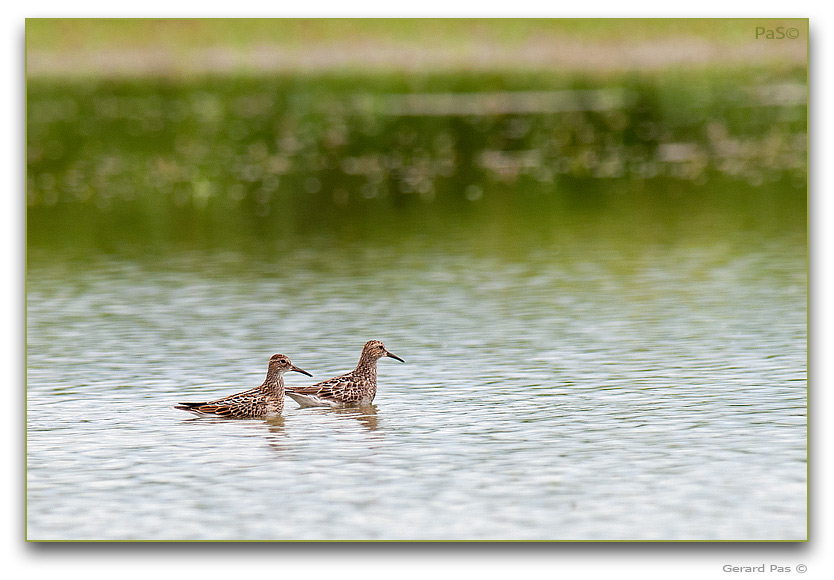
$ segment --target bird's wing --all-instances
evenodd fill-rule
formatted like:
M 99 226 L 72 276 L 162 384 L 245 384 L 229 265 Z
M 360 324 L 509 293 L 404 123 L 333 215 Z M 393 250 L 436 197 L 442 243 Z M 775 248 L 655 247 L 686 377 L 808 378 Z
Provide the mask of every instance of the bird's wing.
M 287 388 L 286 391 L 306 395 L 314 396 L 325 399 L 337 399 L 344 400 L 348 394 L 348 387 L 354 382 L 350 379 L 350 375 L 343 375 L 341 376 L 332 378 L 310 386 Z
M 213 414 L 222 417 L 228 417 L 232 416 L 233 412 L 233 408 L 229 405 L 224 405 L 206 404 L 201 406 L 197 407 L 197 410 L 202 413 L 209 414 Z
M 180 403 L 175 408 L 183 410 L 205 414 L 211 414 L 223 417 L 229 417 L 235 415 L 238 408 L 258 394 L 262 388 L 260 386 L 245 391 L 233 394 L 223 398 L 206 402 L 188 402 Z

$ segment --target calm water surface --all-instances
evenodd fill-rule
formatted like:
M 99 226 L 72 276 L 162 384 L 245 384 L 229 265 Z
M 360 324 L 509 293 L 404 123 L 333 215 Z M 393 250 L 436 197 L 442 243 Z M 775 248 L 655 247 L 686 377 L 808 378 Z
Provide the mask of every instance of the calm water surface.
M 319 539 L 416 540 L 514 539 L 519 540 L 798 540 L 806 538 L 806 278 L 804 238 L 740 234 L 720 240 L 670 244 L 626 243 L 545 244 L 504 255 L 435 243 L 406 245 L 343 244 L 254 255 L 235 251 L 178 251 L 159 256 L 62 257 L 53 250 L 30 248 L 28 261 L 27 530 L 29 540 L 315 540 Z M 288 400 L 282 420 L 198 420 L 171 407 L 178 401 L 217 397 L 260 384 L 270 355 L 281 351 L 320 381 L 353 368 L 365 340 L 376 338 L 408 362 L 381 360 L 375 406 L 360 410 L 301 409 Z M 288 384 L 303 384 L 308 378 L 291 372 Z

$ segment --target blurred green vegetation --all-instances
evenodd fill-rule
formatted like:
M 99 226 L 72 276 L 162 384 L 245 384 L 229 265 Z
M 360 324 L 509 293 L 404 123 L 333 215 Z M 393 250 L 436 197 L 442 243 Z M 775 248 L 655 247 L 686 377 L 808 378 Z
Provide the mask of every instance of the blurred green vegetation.
M 178 238 L 196 234 L 217 238 L 251 234 L 271 237 L 312 235 L 317 229 L 361 231 L 383 229 L 389 224 L 452 222 L 464 215 L 480 215 L 484 220 L 512 221 L 511 215 L 552 225 L 552 215 L 567 222 L 570 208 L 643 207 L 627 211 L 660 219 L 652 205 L 692 215 L 699 205 L 719 207 L 742 220 L 770 207 L 773 227 L 804 227 L 807 145 L 805 91 L 802 74 L 774 79 L 753 71 L 745 75 L 700 75 L 695 78 L 622 76 L 616 83 L 535 75 L 408 75 L 249 79 L 210 79 L 195 83 L 162 81 L 96 81 L 60 83 L 30 80 L 27 99 L 27 194 L 30 243 L 61 239 Z
M 804 237 L 806 208 L 807 126 L 807 66 L 787 61 L 749 66 L 610 71 L 604 75 L 524 68 L 517 70 L 421 71 L 379 69 L 184 76 L 32 75 L 27 82 L 27 233 L 29 246 L 149 244 L 181 241 L 212 244 L 294 242 L 320 237 L 477 236 L 497 236 L 507 240 L 526 236 L 599 235 L 608 230 L 624 236 L 673 237 L 679 232 L 710 234 L 735 228 L 794 232 Z M 721 43 L 748 42 L 751 20 L 87 20 L 27 19 L 27 50 L 62 52 L 158 47 L 259 46 L 262 42 L 301 47 L 372 39 L 420 44 L 466 43 L 481 37 L 499 46 L 562 35 L 587 41 L 635 42 L 651 38 L 708 37 Z
M 717 42 L 740 43 L 751 41 L 751 26 L 764 22 L 769 26 L 789 26 L 798 24 L 796 19 L 640 19 L 545 19 L 458 19 L 385 19 L 329 18 L 311 19 L 47 19 L 27 19 L 27 48 L 43 48 L 61 51 L 84 47 L 107 49 L 166 46 L 173 49 L 212 46 L 250 47 L 267 44 L 302 45 L 341 42 L 361 43 L 371 40 L 420 44 L 437 41 L 452 45 L 482 39 L 501 45 L 512 45 L 534 38 L 564 37 L 593 42 L 605 41 L 636 42 L 673 37 L 707 38 Z

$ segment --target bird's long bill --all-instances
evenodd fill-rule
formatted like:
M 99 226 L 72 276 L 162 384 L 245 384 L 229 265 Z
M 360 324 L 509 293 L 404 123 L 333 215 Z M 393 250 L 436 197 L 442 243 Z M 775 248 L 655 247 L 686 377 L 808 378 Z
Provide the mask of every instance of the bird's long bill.
M 310 377 L 314 376 L 313 375 L 306 371 L 293 365 L 290 370 L 304 374 Z
M 404 363 L 405 361 L 399 357 L 390 352 L 386 351 L 386 356 L 387 356 L 394 359 Z

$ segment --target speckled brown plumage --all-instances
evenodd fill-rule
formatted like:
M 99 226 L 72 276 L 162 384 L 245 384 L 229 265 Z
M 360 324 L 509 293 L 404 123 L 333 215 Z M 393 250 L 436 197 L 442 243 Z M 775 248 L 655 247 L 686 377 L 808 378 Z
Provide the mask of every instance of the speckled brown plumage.
M 286 389 L 286 394 L 302 406 L 331 406 L 338 407 L 347 406 L 366 405 L 371 403 L 375 396 L 377 388 L 377 361 L 383 357 L 389 357 L 405 363 L 401 358 L 387 351 L 382 342 L 374 339 L 365 344 L 357 367 L 349 373 L 306 387 Z
M 311 374 L 293 365 L 287 356 L 280 354 L 275 354 L 270 359 L 266 378 L 260 386 L 216 400 L 206 402 L 186 403 L 180 403 L 174 408 L 191 412 L 200 416 L 216 416 L 228 418 L 258 418 L 281 415 L 284 404 L 284 387 L 283 374 L 288 371 L 293 371 L 312 376 Z

